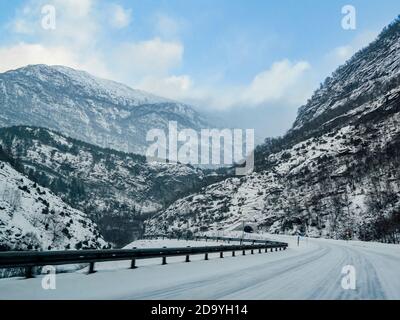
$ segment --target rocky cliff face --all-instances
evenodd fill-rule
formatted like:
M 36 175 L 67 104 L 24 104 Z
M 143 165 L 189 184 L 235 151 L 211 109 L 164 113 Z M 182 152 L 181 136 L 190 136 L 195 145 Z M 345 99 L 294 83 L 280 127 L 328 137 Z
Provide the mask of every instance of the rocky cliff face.
M 243 220 L 253 222 L 266 231 L 281 233 L 298 233 L 335 238 L 350 238 L 388 240 L 398 237 L 400 226 L 399 220 L 400 204 L 399 148 L 400 140 L 400 21 L 396 20 L 369 46 L 358 53 L 329 77 L 306 105 L 300 108 L 298 118 L 287 135 L 277 139 L 267 139 L 265 144 L 256 149 L 256 172 L 244 178 L 232 178 L 205 188 L 198 193 L 177 201 L 158 216 L 148 221 L 147 232 L 177 232 L 182 229 L 197 231 L 222 228 L 227 229 L 239 228 Z

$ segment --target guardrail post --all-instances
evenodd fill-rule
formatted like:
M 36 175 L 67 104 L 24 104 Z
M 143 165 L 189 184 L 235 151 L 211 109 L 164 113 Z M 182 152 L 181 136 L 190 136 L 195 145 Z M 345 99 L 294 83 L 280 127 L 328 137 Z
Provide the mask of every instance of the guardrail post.
M 163 257 L 162 258 L 162 265 L 166 265 L 167 264 L 167 260 L 165 256 Z M 168 248 L 164 246 L 163 248 L 166 249 L 164 248 Z
M 28 279 L 30 279 L 34 277 L 33 274 L 33 267 L 31 266 L 29 266 L 25 268 L 25 277 Z
M 243 256 L 246 255 L 246 250 L 242 250 L 244 251 L 242 252 Z
M 185 261 L 186 263 L 190 262 L 190 255 L 188 255 L 190 254 L 186 255 L 186 260 Z M 186 247 L 189 248 L 190 248 L 190 246 Z
M 259 254 L 263 253 L 262 252 L 261 248 L 259 248 Z
M 232 257 L 235 257 L 236 255 L 234 250 L 232 253 Z
M 205 253 L 205 260 L 209 260 L 208 255 L 208 253 Z
M 220 258 L 224 258 L 223 252 L 221 250 L 220 254 Z
M 275 248 L 276 253 L 278 250 L 278 248 Z
M 254 249 L 251 249 L 251 254 L 254 254 Z
M 136 269 L 137 268 L 136 265 L 136 260 L 134 259 L 131 260 L 131 265 L 130 269 Z
M 95 262 L 91 262 L 90 261 L 88 274 L 92 274 L 95 273 Z

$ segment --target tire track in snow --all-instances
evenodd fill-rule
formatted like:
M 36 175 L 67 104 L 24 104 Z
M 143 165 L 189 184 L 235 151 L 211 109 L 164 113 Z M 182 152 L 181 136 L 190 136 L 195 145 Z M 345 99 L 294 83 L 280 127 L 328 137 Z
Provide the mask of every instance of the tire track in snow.
M 328 253 L 331 249 L 318 246 L 316 250 L 304 254 L 263 263 L 254 267 L 246 268 L 240 270 L 240 274 L 234 272 L 221 276 L 220 275 L 172 287 L 172 288 L 150 291 L 128 298 L 131 299 L 192 299 L 201 298 L 206 295 L 206 299 L 227 299 L 230 294 L 240 292 L 248 288 L 256 287 L 261 283 L 265 283 L 276 277 L 284 278 L 287 273 L 297 269 L 301 269 L 304 265 L 312 263 Z

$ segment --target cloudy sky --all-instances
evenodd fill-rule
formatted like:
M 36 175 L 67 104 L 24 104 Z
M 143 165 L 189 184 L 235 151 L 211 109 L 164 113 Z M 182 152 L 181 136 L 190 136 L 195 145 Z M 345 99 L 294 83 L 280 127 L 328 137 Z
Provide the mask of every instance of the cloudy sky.
M 228 126 L 254 128 L 258 137 L 275 136 L 283 133 L 290 128 L 298 109 L 309 97 L 323 79 L 355 52 L 373 40 L 383 27 L 400 14 L 400 2 L 396 0 L 351 0 L 347 1 L 333 0 L 326 1 L 306 0 L 134 0 L 0 0 L 0 72 L 31 64 L 43 63 L 64 65 L 85 70 L 95 75 L 123 82 L 131 86 L 173 99 L 192 104 L 201 111 L 216 117 Z M 356 30 L 343 30 L 342 25 L 342 7 L 349 4 L 356 8 Z M 56 30 L 43 28 L 42 21 L 48 11 L 42 8 L 51 4 L 56 10 Z

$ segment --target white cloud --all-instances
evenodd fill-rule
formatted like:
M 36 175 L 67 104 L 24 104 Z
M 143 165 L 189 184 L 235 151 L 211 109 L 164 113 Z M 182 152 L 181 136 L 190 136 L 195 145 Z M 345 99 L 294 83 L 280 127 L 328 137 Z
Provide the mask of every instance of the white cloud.
M 163 41 L 159 38 L 149 40 L 131 43 L 126 43 L 117 48 L 114 54 L 114 65 L 119 71 L 119 72 L 136 79 L 151 76 L 160 76 L 165 77 L 173 69 L 179 66 L 183 60 L 184 46 L 179 42 L 173 42 Z
M 337 67 L 343 64 L 352 57 L 355 53 L 369 44 L 378 37 L 379 32 L 375 31 L 368 31 L 363 33 L 362 33 L 356 37 L 348 44 L 336 47 L 330 52 L 326 55 L 325 59 L 332 69 Z
M 292 100 L 296 101 L 298 96 L 296 87 L 302 87 L 301 82 L 302 81 L 306 71 L 310 69 L 310 63 L 303 61 L 297 63 L 293 63 L 288 60 L 283 60 L 273 64 L 271 68 L 257 75 L 249 86 L 244 91 L 242 95 L 241 100 L 253 105 L 277 101 L 285 99 L 289 101 Z
M 117 44 L 109 39 L 110 32 L 118 32 L 109 28 L 124 28 L 131 22 L 131 11 L 114 4 L 105 4 L 97 0 L 31 0 L 18 11 L 13 24 L 13 30 L 24 33 L 31 40 L 0 47 L 0 72 L 28 65 L 41 63 L 64 65 L 87 71 L 95 75 L 123 82 L 135 87 L 169 98 L 203 106 L 212 109 L 227 109 L 237 107 L 255 107 L 263 105 L 301 105 L 311 93 L 308 72 L 310 66 L 306 61 L 294 62 L 283 60 L 272 64 L 270 68 L 257 74 L 247 84 L 237 85 L 221 85 L 223 78 L 216 81 L 210 77 L 206 83 L 198 85 L 192 76 L 177 72 L 183 62 L 185 48 L 177 36 L 182 28 L 182 22 L 166 15 L 158 14 L 154 22 L 157 36 L 147 40 Z M 56 6 L 57 16 L 57 28 L 53 33 L 42 29 L 39 22 L 41 5 L 52 4 Z M 107 11 L 110 23 L 105 23 L 102 8 L 113 8 Z M 31 30 L 35 35 L 26 33 Z
M 45 45 L 56 45 L 69 46 L 78 49 L 96 43 L 97 35 L 101 28 L 97 15 L 95 12 L 95 7 L 98 2 L 97 0 L 30 0 L 25 3 L 23 7 L 16 12 L 16 16 L 9 26 L 10 31 L 31 36 L 35 42 Z M 49 31 L 42 28 L 42 20 L 45 16 L 42 12 L 42 8 L 49 5 L 54 6 L 56 17 L 56 30 Z
M 13 46 L 0 48 L 0 72 L 6 71 L 19 68 L 29 64 L 61 64 L 78 67 L 77 66 L 74 55 L 64 47 L 53 47 L 47 48 L 39 44 L 29 44 L 21 43 Z
M 112 27 L 119 29 L 127 27 L 131 23 L 132 17 L 132 10 L 130 9 L 124 9 L 122 6 L 114 4 L 110 6 L 111 18 L 110 23 Z
M 217 86 L 196 86 L 193 80 L 189 75 L 172 76 L 155 78 L 153 77 L 146 78 L 140 85 L 141 89 L 153 92 L 171 99 L 181 100 L 190 103 L 200 105 L 207 108 L 222 110 L 238 107 L 255 107 L 263 105 L 287 105 L 297 107 L 304 103 L 311 94 L 314 88 L 314 84 L 310 76 L 307 72 L 311 67 L 309 63 L 305 61 L 294 63 L 286 59 L 272 64 L 271 68 L 256 75 L 250 83 L 244 85 L 223 87 Z
M 97 0 L 55 0 L 51 1 L 44 1 L 45 4 L 54 4 L 55 7 L 58 8 L 63 11 L 66 15 L 70 16 L 74 16 L 76 18 L 80 18 L 87 17 L 92 9 L 94 5 Z
M 176 100 L 181 100 L 188 99 L 191 94 L 193 94 L 193 82 L 189 75 L 182 75 L 181 76 L 157 77 L 150 76 L 145 78 L 138 84 L 138 88 L 147 91 L 153 92 L 158 94 L 158 95 Z
M 64 65 L 85 70 L 95 75 L 105 77 L 135 85 L 148 78 L 163 79 L 170 76 L 170 72 L 181 65 L 183 59 L 184 47 L 182 43 L 176 40 L 165 41 L 157 37 L 148 40 L 119 44 L 113 43 L 109 36 L 112 28 L 123 28 L 131 22 L 131 10 L 123 8 L 116 4 L 106 4 L 97 0 L 29 0 L 17 12 L 14 20 L 9 26 L 14 33 L 24 34 L 24 42 L 0 47 L 0 70 L 4 71 L 17 68 L 29 64 L 43 63 Z M 41 28 L 41 22 L 42 17 L 41 8 L 49 4 L 55 6 L 57 17 L 57 29 L 50 32 Z M 106 17 L 110 19 L 108 24 L 103 22 Z M 166 82 L 171 84 L 172 78 Z
M 20 43 L 15 45 L 7 47 L 0 47 L 0 72 L 16 69 L 31 64 L 65 65 L 74 68 L 88 71 L 101 77 L 110 77 L 111 75 L 102 61 L 98 56 L 89 55 L 84 58 L 77 55 L 76 51 L 75 51 L 63 46 L 45 46 L 41 44 L 34 44 Z
M 172 37 L 172 39 L 177 37 L 184 23 L 180 20 L 175 19 L 165 14 L 160 13 L 156 15 L 155 24 L 155 29 L 156 33 L 164 38 L 171 39 Z

